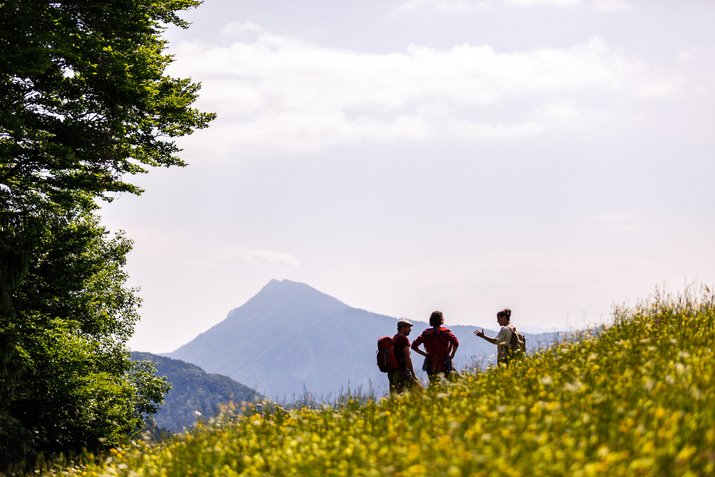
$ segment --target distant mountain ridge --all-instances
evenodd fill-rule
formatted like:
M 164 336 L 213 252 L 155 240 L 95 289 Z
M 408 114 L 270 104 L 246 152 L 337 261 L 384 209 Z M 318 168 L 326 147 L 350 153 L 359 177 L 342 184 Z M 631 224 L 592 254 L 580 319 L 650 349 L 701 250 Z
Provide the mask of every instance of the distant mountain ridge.
M 241 306 L 231 311 L 226 319 L 168 355 L 200 366 L 207 371 L 228 376 L 278 401 L 289 401 L 301 398 L 307 392 L 319 397 L 335 397 L 348 388 L 385 392 L 387 379 L 377 368 L 375 359 L 376 341 L 381 335 L 395 335 L 397 318 L 382 315 L 351 307 L 305 284 L 286 280 L 271 280 L 260 292 Z M 492 362 L 496 353 L 495 346 L 473 336 L 474 326 L 449 326 L 461 342 L 454 362 L 459 370 L 476 362 Z M 556 339 L 556 332 L 527 336 L 529 349 L 533 349 L 537 342 L 546 344 Z M 425 321 L 412 320 L 415 325 L 409 339 L 414 340 L 428 325 Z M 421 366 L 421 357 L 414 355 L 415 369 Z
M 154 417 L 155 422 L 160 428 L 173 432 L 179 432 L 194 425 L 198 418 L 211 418 L 218 414 L 221 406 L 231 402 L 238 404 L 242 402 L 252 402 L 261 400 L 262 396 L 252 389 L 225 376 L 207 373 L 198 366 L 178 360 L 143 352 L 131 352 L 132 361 L 152 361 L 156 367 L 158 376 L 165 376 L 172 386 L 166 395 L 164 403 Z

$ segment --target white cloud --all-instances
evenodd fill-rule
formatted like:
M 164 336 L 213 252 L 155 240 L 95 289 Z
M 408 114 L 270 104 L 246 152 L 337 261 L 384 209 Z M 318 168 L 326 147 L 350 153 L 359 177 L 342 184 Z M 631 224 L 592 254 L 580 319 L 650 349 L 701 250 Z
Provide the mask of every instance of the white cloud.
M 252 23 L 227 26 L 223 33 L 232 40 L 222 44 L 196 42 L 179 44 L 176 50 L 178 61 L 174 73 L 191 76 L 204 82 L 199 105 L 220 115 L 210 130 L 201 134 L 203 142 L 199 147 L 206 153 L 225 154 L 239 150 L 261 153 L 282 152 L 312 152 L 336 145 L 378 141 L 424 141 L 454 137 L 480 141 L 522 136 L 581 127 L 608 119 L 608 108 L 619 109 L 611 113 L 622 116 L 629 98 L 633 102 L 670 95 L 677 89 L 673 76 L 614 49 L 598 37 L 566 49 L 540 49 L 504 53 L 496 52 L 492 46 L 463 44 L 444 49 L 412 45 L 402 52 L 375 54 L 328 48 L 290 38 L 268 34 Z
M 412 11 L 421 10 L 427 8 L 448 13 L 455 12 L 461 12 L 478 9 L 485 10 L 492 8 L 493 0 L 406 0 L 399 8 L 404 11 Z
M 536 6 L 547 5 L 559 7 L 590 7 L 600 11 L 611 12 L 629 9 L 630 5 L 624 0 L 503 0 L 504 4 L 508 6 Z
M 508 7 L 531 7 L 542 6 L 565 7 L 586 7 L 605 12 L 614 12 L 629 9 L 631 5 L 625 0 L 407 0 L 401 4 L 400 9 L 404 11 L 412 11 L 428 9 L 446 13 L 456 13 L 474 10 L 488 10 L 501 5 Z
M 544 117 L 567 126 L 579 129 L 589 120 L 584 113 L 572 105 L 568 104 L 550 104 L 545 107 L 543 113 Z
M 191 264 L 201 266 L 214 266 L 238 261 L 252 263 L 266 263 L 286 265 L 295 268 L 299 268 L 299 261 L 291 254 L 264 249 L 260 248 L 256 249 L 252 249 L 244 247 L 232 247 L 230 248 L 223 248 L 211 253 L 205 254 L 191 260 Z
M 623 0 L 594 0 L 593 3 L 595 7 L 599 10 L 606 11 L 619 11 L 626 10 L 630 9 L 630 5 L 627 1 Z
M 531 136 L 544 132 L 547 128 L 544 124 L 534 121 L 515 124 L 500 124 L 478 123 L 462 121 L 454 121 L 449 124 L 449 128 L 452 135 L 462 139 L 466 139 L 489 140 Z
M 696 49 L 690 48 L 689 49 L 683 50 L 678 53 L 678 60 L 682 62 L 688 62 L 692 60 L 696 57 L 697 54 L 695 50 Z
M 579 6 L 583 4 L 582 0 L 503 0 L 504 5 L 509 6 L 531 6 L 548 5 L 564 7 L 570 7 Z

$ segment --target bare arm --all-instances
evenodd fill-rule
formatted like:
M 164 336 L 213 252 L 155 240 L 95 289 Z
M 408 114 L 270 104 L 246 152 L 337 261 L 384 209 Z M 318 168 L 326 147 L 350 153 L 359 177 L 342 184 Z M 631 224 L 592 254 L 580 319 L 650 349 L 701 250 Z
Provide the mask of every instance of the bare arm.
M 406 346 L 403 350 L 405 359 L 405 364 L 408 370 L 411 372 L 412 376 L 416 376 L 411 359 L 410 354 L 410 348 Z
M 413 350 L 418 354 L 422 355 L 422 356 L 426 357 L 429 355 L 424 351 L 423 351 L 419 348 L 420 342 L 418 341 L 416 341 L 412 343 L 411 348 Z
M 498 343 L 496 339 L 485 335 L 483 329 L 481 330 L 475 330 L 474 333 L 477 336 L 482 338 L 491 343 L 496 345 Z
M 454 357 L 459 346 L 459 342 L 455 335 L 454 334 L 450 332 L 448 336 L 450 344 L 451 344 L 451 351 L 449 355 L 449 360 L 453 360 Z

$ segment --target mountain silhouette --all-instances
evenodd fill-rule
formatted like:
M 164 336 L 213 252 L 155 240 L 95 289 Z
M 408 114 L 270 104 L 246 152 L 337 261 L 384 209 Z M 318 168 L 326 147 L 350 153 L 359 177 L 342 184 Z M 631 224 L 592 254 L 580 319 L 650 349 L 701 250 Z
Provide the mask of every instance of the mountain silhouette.
M 196 364 L 208 372 L 228 376 L 277 401 L 288 402 L 304 398 L 307 393 L 318 399 L 334 398 L 348 389 L 381 394 L 386 391 L 387 376 L 377 369 L 375 356 L 377 339 L 384 335 L 394 336 L 398 319 L 351 307 L 305 284 L 286 280 L 271 280 L 260 292 L 241 306 L 231 311 L 226 319 L 167 356 Z M 447 324 L 461 341 L 454 364 L 460 369 L 478 362 L 492 362 L 496 353 L 495 346 L 473 336 L 474 326 L 453 326 Z M 425 321 L 411 320 L 415 325 L 409 339 L 415 339 L 428 325 Z M 552 340 L 556 333 L 539 335 L 538 340 L 545 342 Z M 421 368 L 421 357 L 413 353 L 415 369 Z M 533 335 L 527 335 L 531 349 L 536 342 Z

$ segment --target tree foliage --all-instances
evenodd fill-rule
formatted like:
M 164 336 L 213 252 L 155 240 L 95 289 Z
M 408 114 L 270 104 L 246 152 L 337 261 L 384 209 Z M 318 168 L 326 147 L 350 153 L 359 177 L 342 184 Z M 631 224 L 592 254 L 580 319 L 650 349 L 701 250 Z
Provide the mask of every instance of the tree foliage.
M 16 350 L 25 378 L 12 383 L 10 413 L 22 426 L 18 441 L 26 443 L 29 453 L 38 451 L 53 452 L 84 447 L 95 448 L 119 443 L 123 437 L 142 428 L 145 415 L 156 411 L 156 405 L 168 387 L 164 380 L 155 377 L 145 365 L 131 365 L 125 345 L 137 320 L 138 297 L 126 284 L 127 277 L 122 267 L 132 244 L 122 235 L 111 237 L 92 214 L 84 214 L 77 217 L 55 217 L 47 226 L 47 237 L 39 244 L 21 285 L 14 296 L 17 330 Z
M 8 0 L 0 5 L 0 94 L 2 98 L 0 114 L 0 180 L 15 195 L 27 191 L 37 192 L 44 198 L 59 202 L 78 199 L 77 193 L 98 197 L 112 191 L 137 191 L 136 187 L 124 180 L 124 176 L 146 171 L 145 166 L 182 165 L 174 138 L 191 133 L 194 128 L 205 127 L 212 116 L 190 107 L 197 97 L 199 85 L 186 78 L 173 78 L 163 73 L 173 57 L 163 53 L 167 43 L 160 37 L 166 21 L 185 27 L 175 12 L 198 4 L 197 0 L 154 1 L 126 0 L 111 2 Z
M 111 445 L 140 426 L 142 415 L 151 412 L 165 389 L 146 366 L 132 367 L 125 344 L 138 317 L 138 300 L 133 290 L 127 288 L 123 265 L 131 244 L 123 236 L 109 237 L 95 214 L 98 200 L 110 200 L 115 192 L 141 193 L 130 177 L 156 166 L 183 166 L 176 139 L 208 125 L 213 115 L 193 108 L 200 86 L 187 78 L 175 78 L 164 73 L 172 58 L 161 35 L 170 24 L 186 27 L 177 12 L 199 5 L 199 0 L 121 0 L 112 2 L 15 0 L 0 0 L 0 462 L 40 450 L 60 450 L 88 446 Z

